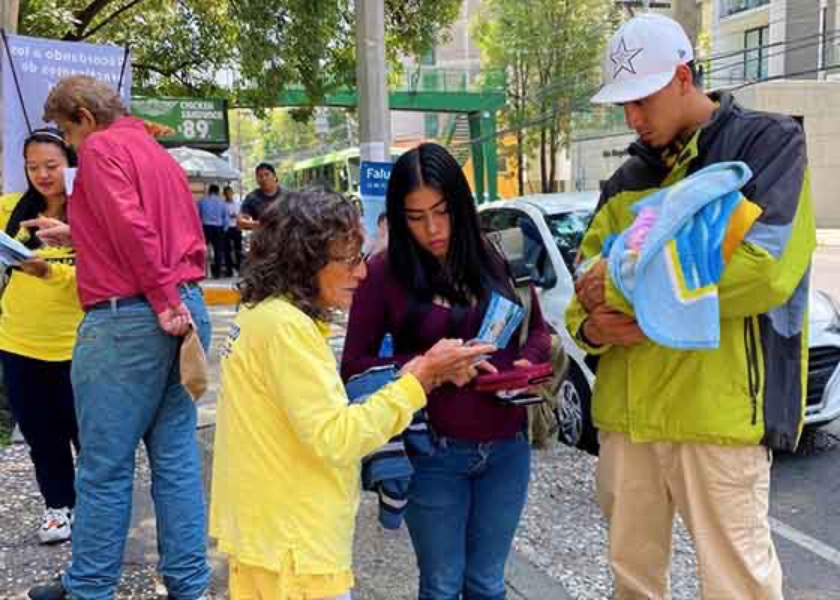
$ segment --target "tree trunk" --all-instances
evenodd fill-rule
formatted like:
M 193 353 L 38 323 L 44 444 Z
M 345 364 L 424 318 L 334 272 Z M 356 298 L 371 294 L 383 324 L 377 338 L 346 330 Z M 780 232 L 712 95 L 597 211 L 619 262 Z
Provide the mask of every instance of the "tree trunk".
M 545 126 L 541 126 L 540 137 L 540 165 L 541 187 L 541 191 L 544 193 L 548 192 L 547 155 L 546 157 L 547 149 L 547 132 Z
M 521 128 L 517 130 L 516 136 L 517 140 L 516 146 L 517 160 L 517 173 L 518 195 L 523 197 L 524 193 L 524 176 L 525 172 L 524 157 L 524 134 L 522 129 Z
M 553 124 L 550 130 L 549 146 L 550 150 L 550 188 L 552 192 L 558 192 L 557 171 L 557 154 L 559 145 L 558 140 L 559 135 L 557 125 Z
M 514 97 L 516 141 L 517 179 L 518 195 L 522 196 L 525 192 L 525 166 L 524 162 L 525 148 L 525 135 L 524 128 L 527 115 L 527 106 L 528 86 L 530 74 L 527 62 L 522 56 L 518 54 L 514 73 L 515 87 L 516 93 Z

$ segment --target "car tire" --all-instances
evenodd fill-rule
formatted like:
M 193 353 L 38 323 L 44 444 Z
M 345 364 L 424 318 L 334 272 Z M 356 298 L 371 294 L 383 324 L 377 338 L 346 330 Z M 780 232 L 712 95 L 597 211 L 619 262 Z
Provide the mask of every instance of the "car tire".
M 809 456 L 817 454 L 824 451 L 833 445 L 832 435 L 821 431 L 821 428 L 828 423 L 825 423 L 813 425 L 807 425 L 804 427 L 794 454 L 802 456 Z
M 591 408 L 591 391 L 588 382 L 581 369 L 575 362 L 571 360 L 567 376 L 558 388 L 558 420 L 560 424 L 558 435 L 560 442 L 566 445 L 575 447 L 597 456 L 599 447 L 597 431 L 592 421 Z

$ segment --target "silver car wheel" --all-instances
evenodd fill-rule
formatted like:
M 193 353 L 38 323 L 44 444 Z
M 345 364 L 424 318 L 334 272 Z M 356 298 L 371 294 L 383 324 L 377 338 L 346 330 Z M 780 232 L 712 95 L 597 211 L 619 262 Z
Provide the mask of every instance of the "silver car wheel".
M 583 427 L 583 409 L 580 395 L 573 382 L 566 378 L 561 385 L 558 391 L 558 400 L 560 415 L 561 436 L 571 445 L 577 445 L 581 438 Z

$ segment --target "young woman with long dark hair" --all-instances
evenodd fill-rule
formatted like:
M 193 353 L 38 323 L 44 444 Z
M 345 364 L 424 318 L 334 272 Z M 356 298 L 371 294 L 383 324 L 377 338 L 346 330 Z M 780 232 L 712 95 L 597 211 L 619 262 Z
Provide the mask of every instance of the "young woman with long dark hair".
M 494 292 L 518 303 L 504 259 L 481 233 L 473 195 L 457 161 L 440 145 L 424 144 L 402 155 L 393 167 L 387 193 L 389 244 L 387 252 L 370 260 L 368 277 L 360 286 L 350 315 L 341 373 L 346 378 L 383 362 L 407 363 L 443 338 L 475 339 L 488 304 Z M 414 471 L 405 515 L 420 569 L 420 600 L 450 600 L 456 598 L 495 600 L 504 598 L 504 567 L 526 499 L 530 470 L 530 447 L 526 436 L 526 409 L 505 404 L 491 394 L 449 385 L 430 394 L 427 411 L 434 444 L 433 454 L 411 456 Z M 528 340 L 520 349 L 518 334 L 489 361 L 500 370 L 522 367 L 549 360 L 550 334 L 533 291 Z M 377 353 L 385 334 L 393 335 L 395 356 L 381 359 Z
M 71 356 L 82 314 L 76 290 L 75 257 L 72 247 L 44 246 L 33 230 L 24 226 L 27 220 L 43 217 L 66 221 L 65 169 L 75 166 L 75 155 L 56 129 L 39 129 L 25 140 L 24 155 L 28 189 L 17 201 L 5 227 L 5 232 L 34 251 L 35 257 L 12 270 L 2 300 L 0 319 L 0 358 L 12 413 L 29 447 L 39 488 L 47 507 L 38 534 L 41 543 L 55 543 L 70 539 L 73 507 L 75 503 L 73 446 L 78 450 L 78 437 L 70 375 Z

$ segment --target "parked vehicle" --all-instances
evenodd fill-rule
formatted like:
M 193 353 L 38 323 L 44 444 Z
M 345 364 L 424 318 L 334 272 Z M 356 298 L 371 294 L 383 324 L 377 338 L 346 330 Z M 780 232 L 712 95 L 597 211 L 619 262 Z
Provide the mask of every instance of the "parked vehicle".
M 583 438 L 593 434 L 588 418 L 595 375 L 584 362 L 585 356 L 568 334 L 564 324 L 564 312 L 574 293 L 573 268 L 578 247 L 596 207 L 599 194 L 594 192 L 531 195 L 482 205 L 479 209 L 482 228 L 489 233 L 518 228 L 522 231 L 534 282 L 537 287 L 546 319 L 559 333 L 571 359 L 568 377 L 560 389 L 562 396 L 562 434 L 570 444 L 581 447 L 595 440 Z M 809 321 L 809 343 L 810 349 L 806 417 L 806 427 L 812 428 L 824 425 L 840 416 L 840 303 L 824 292 L 815 291 L 811 293 Z

